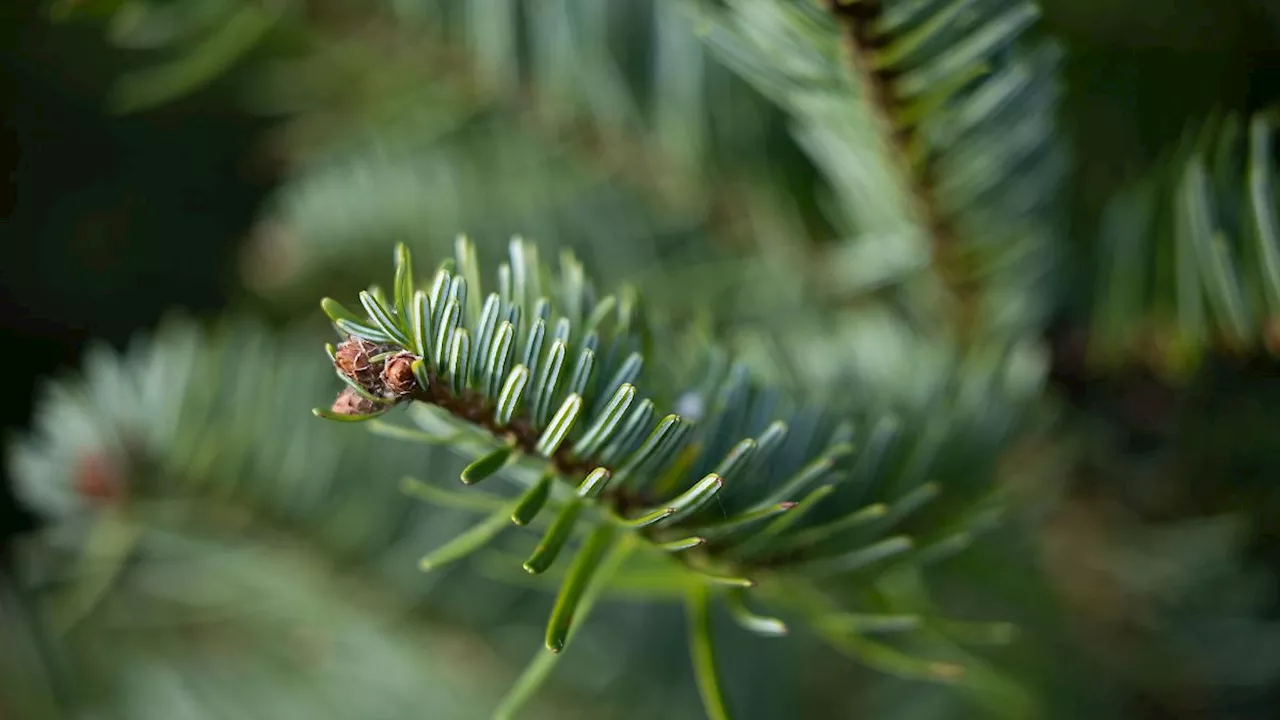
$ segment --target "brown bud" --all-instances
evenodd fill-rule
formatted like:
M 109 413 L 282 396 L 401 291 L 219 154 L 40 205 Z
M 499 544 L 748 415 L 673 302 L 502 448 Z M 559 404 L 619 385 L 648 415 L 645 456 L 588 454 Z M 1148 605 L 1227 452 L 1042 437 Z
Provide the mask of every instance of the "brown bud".
M 412 364 L 416 358 L 411 354 L 405 353 L 396 356 L 387 361 L 382 373 L 382 379 L 388 391 L 398 397 L 402 397 L 413 392 L 417 386 L 416 379 L 412 369 Z
M 369 371 L 371 367 L 370 356 L 372 344 L 354 337 L 340 343 L 336 349 L 334 361 L 339 370 L 350 377 L 354 378 Z
M 343 415 L 365 415 L 373 413 L 377 408 L 376 403 L 361 395 L 352 388 L 348 387 L 343 389 L 334 402 L 331 408 L 332 412 Z
M 378 350 L 377 346 L 372 343 L 362 339 L 351 337 L 336 347 L 334 361 L 339 371 L 366 388 L 371 388 L 377 378 L 380 368 L 371 361 L 371 356 Z
M 90 453 L 80 457 L 75 471 L 76 492 L 81 496 L 93 502 L 103 504 L 111 504 L 121 500 L 125 492 L 124 483 L 115 464 L 103 453 Z

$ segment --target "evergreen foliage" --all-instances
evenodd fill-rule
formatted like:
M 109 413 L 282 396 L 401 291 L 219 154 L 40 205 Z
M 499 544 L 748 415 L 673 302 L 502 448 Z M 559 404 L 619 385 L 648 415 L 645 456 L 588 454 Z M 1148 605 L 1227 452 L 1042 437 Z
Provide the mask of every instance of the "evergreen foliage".
M 317 297 L 338 336 L 322 360 L 316 332 L 265 327 L 233 314 L 210 328 L 175 318 L 123 353 L 94 348 L 77 379 L 52 383 L 11 462 L 19 494 L 48 524 L 19 545 L 16 582 L 1 587 L 0 708 L 28 717 L 278 717 L 822 717 L 1131 717 L 1138 697 L 1180 710 L 1214 708 L 1280 677 L 1258 556 L 1276 531 L 1266 412 L 1203 413 L 1142 398 L 1062 398 L 1064 351 L 1045 339 L 1054 315 L 1082 324 L 1088 376 L 1142 363 L 1194 396 L 1220 387 L 1201 367 L 1207 358 L 1275 353 L 1280 290 L 1272 111 L 1197 113 L 1179 143 L 1108 197 L 1102 216 L 1068 217 L 1067 195 L 1080 193 L 1062 105 L 1065 49 L 1031 0 L 397 0 L 368 4 L 283 0 L 54 2 L 57 17 L 104 17 L 109 40 L 142 61 L 118 78 L 112 108 L 131 113 L 231 94 L 245 112 L 278 120 L 264 147 L 282 176 L 247 247 L 241 280 L 247 300 L 294 321 Z M 1179 481 L 1228 496 L 1211 507 L 1168 500 Z M 392 282 L 365 286 L 395 246 Z M 331 407 L 304 410 L 336 385 Z
M 360 294 L 360 316 L 330 298 L 322 304 L 344 342 L 328 350 L 345 388 L 331 410 L 316 409 L 320 417 L 345 422 L 374 420 L 407 401 L 436 411 L 421 421 L 444 444 L 468 451 L 471 462 L 460 473 L 461 482 L 472 486 L 509 467 L 524 489 L 466 532 L 421 558 L 421 569 L 433 570 L 481 548 L 508 524 L 526 525 L 544 514 L 555 516 L 522 566 L 531 574 L 545 573 L 563 552 L 580 524 L 588 527 L 559 589 L 545 637 L 546 648 L 558 654 L 597 584 L 609 582 L 601 569 L 618 542 L 670 556 L 691 572 L 671 579 L 690 594 L 690 631 L 705 632 L 707 599 L 728 592 L 734 599 L 734 617 L 748 630 L 774 635 L 786 632 L 782 621 L 755 615 L 742 604 L 741 590 L 770 584 L 772 596 L 805 596 L 802 619 L 877 668 L 914 677 L 953 680 L 965 671 L 954 663 L 918 661 L 860 635 L 859 624 L 876 619 L 844 620 L 851 609 L 824 597 L 826 580 L 857 584 L 904 564 L 918 571 L 963 550 L 999 510 L 988 503 L 969 508 L 959 520 L 940 523 L 933 509 L 945 489 L 929 477 L 936 463 L 960 458 L 937 457 L 942 437 L 905 438 L 894 416 L 860 418 L 816 407 L 797 407 L 780 392 L 753 384 L 746 368 L 724 360 L 705 339 L 650 326 L 633 290 L 599 296 L 572 255 L 563 255 L 558 274 L 540 264 L 536 247 L 517 238 L 495 276 L 497 289 L 485 294 L 474 246 L 460 238 L 454 258 L 437 269 L 428 289 L 418 289 L 408 249 L 397 248 L 395 281 L 390 294 L 376 285 Z M 696 634 L 690 641 L 709 716 L 724 716 L 710 639 Z M 921 538 L 907 534 L 921 515 L 933 520 Z M 687 388 L 671 378 L 702 377 Z

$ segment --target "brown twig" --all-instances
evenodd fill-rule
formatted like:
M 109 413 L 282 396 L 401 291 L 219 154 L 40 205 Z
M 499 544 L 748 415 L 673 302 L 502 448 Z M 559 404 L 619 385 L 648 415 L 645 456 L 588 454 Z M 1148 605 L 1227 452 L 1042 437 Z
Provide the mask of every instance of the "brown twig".
M 963 337 L 972 326 L 976 286 L 963 270 L 957 250 L 957 232 L 952 222 L 941 209 L 934 189 L 935 183 L 931 165 L 925 161 L 915 165 L 909 162 L 917 136 L 914 128 L 898 121 L 904 105 L 895 88 L 899 75 L 897 69 L 877 66 L 876 54 L 890 43 L 891 38 L 874 33 L 874 29 L 883 11 L 882 0 L 827 0 L 828 8 L 840 24 L 851 67 L 867 92 L 872 110 L 878 117 L 891 145 L 898 153 L 900 169 L 916 201 L 917 211 L 932 238 L 933 264 L 952 296 L 956 321 Z

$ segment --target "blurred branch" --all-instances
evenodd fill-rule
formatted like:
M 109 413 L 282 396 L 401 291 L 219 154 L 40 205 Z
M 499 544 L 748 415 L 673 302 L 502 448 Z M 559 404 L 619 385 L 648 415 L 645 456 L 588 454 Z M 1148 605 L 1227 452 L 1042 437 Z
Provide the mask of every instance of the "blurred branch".
M 709 42 L 726 62 L 794 118 L 793 133 L 825 175 L 836 197 L 830 212 L 845 238 L 820 260 L 831 295 L 849 302 L 873 293 L 926 333 L 957 338 L 961 345 L 1036 332 L 1050 303 L 1043 281 L 1053 268 L 1057 224 L 1055 196 L 1065 161 L 1053 114 L 1057 101 L 1056 48 L 1042 43 L 1028 49 L 1022 37 L 1039 15 L 1030 3 L 860 2 L 829 11 L 808 3 L 794 4 L 768 0 L 732 0 L 724 10 L 703 1 Z
M 1280 345 L 1280 232 L 1277 228 L 1273 113 L 1263 112 L 1246 119 L 1233 114 L 1214 116 L 1191 126 L 1180 145 L 1146 179 L 1117 194 L 1105 213 L 1091 260 L 1096 285 L 1090 351 L 1094 363 L 1112 367 L 1137 358 L 1170 378 L 1183 379 L 1211 351 L 1241 354 L 1263 349 L 1275 354 Z

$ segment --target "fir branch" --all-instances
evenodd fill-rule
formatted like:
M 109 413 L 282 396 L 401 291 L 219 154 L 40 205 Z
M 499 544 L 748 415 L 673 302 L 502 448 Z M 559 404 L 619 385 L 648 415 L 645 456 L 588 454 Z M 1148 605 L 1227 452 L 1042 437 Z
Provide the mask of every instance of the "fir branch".
M 329 353 L 346 388 L 332 411 L 316 410 L 321 417 L 372 419 L 408 402 L 433 407 L 452 437 L 465 428 L 486 439 L 459 478 L 465 485 L 524 468 L 527 485 L 523 493 L 423 560 L 435 567 L 441 558 L 455 560 L 482 547 L 507 521 L 526 526 L 551 511 L 553 518 L 524 566 L 529 573 L 547 573 L 584 524 L 591 528 L 577 550 L 547 629 L 547 647 L 559 651 L 572 629 L 573 609 L 615 533 L 639 542 L 648 554 L 686 567 L 686 585 L 699 599 L 729 593 L 736 618 L 752 632 L 781 635 L 782 622 L 745 611 L 740 592 L 764 580 L 799 575 L 804 583 L 828 575 L 873 577 L 896 564 L 930 561 L 894 524 L 905 522 L 925 504 L 913 495 L 938 495 L 938 485 L 920 484 L 929 442 L 894 463 L 884 462 L 888 444 L 865 437 L 854 423 L 819 408 L 803 408 L 773 419 L 792 404 L 776 391 L 756 384 L 742 367 L 718 362 L 705 339 L 688 340 L 675 330 L 651 328 L 634 292 L 599 296 L 572 255 L 563 254 L 558 275 L 539 263 L 536 247 L 517 238 L 496 274 L 498 288 L 484 296 L 474 248 L 462 237 L 453 259 L 441 264 L 427 290 L 415 287 L 408 248 L 397 247 L 395 285 L 389 293 L 375 286 L 359 295 L 366 314 L 360 317 L 330 298 L 321 304 L 344 341 Z M 870 488 L 872 498 L 887 490 L 907 494 L 882 514 L 891 522 L 853 534 L 828 533 L 828 542 L 805 547 L 790 542 L 817 527 L 853 528 L 845 516 L 862 517 Z M 675 349 L 691 341 L 700 362 L 663 367 L 658 361 L 677 358 Z M 705 636 L 693 644 L 703 670 L 714 665 Z M 706 379 L 689 389 L 678 382 L 700 366 Z M 708 713 L 720 716 L 719 694 L 707 691 Z M 667 401 L 683 409 L 681 414 L 661 414 Z M 535 661 L 530 678 L 543 677 L 542 661 Z M 879 435 L 896 424 L 871 424 Z M 704 690 L 711 676 L 700 673 Z
M 778 0 L 729 0 L 723 4 L 702 0 L 706 36 L 721 58 L 793 117 L 793 134 L 827 178 L 839 201 L 832 220 L 846 237 L 818 256 L 812 275 L 823 280 L 825 293 L 845 305 L 874 293 L 910 320 L 936 334 L 953 335 L 965 346 L 990 338 L 1025 334 L 1037 328 L 1048 306 L 1043 282 L 1055 252 L 1058 186 L 1064 171 L 1063 153 L 1055 128 L 1057 50 L 1050 44 L 1026 50 L 1019 39 L 1038 17 L 1037 8 L 1025 1 L 868 0 L 852 3 L 791 3 Z
M 649 373 L 643 316 L 632 295 L 597 297 L 574 260 L 565 256 L 563 277 L 553 280 L 536 261 L 535 247 L 517 239 L 511 244 L 511 262 L 498 270 L 499 290 L 479 302 L 479 274 L 469 242 L 460 239 L 454 273 L 445 265 L 436 274 L 430 291 L 408 291 L 409 274 L 397 272 L 396 303 L 385 303 L 377 288 L 360 296 L 371 317 L 363 320 L 328 298 L 323 304 L 338 330 L 349 337 L 332 353 L 339 377 L 349 385 L 334 408 L 321 416 L 344 415 L 351 392 L 360 394 L 360 419 L 376 417 L 400 403 L 416 401 L 438 408 L 457 422 L 491 435 L 495 444 L 463 470 L 462 482 L 473 485 L 522 458 L 541 458 L 546 471 L 573 487 L 578 497 L 608 507 L 620 522 L 647 530 L 662 528 L 655 540 L 707 537 L 707 543 L 678 542 L 683 557 L 740 557 L 730 567 L 777 566 L 780 559 L 762 560 L 797 520 L 831 490 L 820 483 L 840 477 L 840 468 L 867 458 L 851 451 L 852 425 L 836 424 L 814 458 L 791 450 L 812 440 L 788 433 L 790 424 L 760 414 L 777 402 L 766 388 L 754 388 L 742 368 L 714 372 L 700 398 L 691 391 L 659 392 L 698 403 L 708 415 L 695 422 L 672 413 L 662 417 L 659 405 L 638 393 Z M 739 412 L 748 412 L 764 433 L 734 440 L 744 421 Z M 734 504 L 713 506 L 727 483 L 744 486 Z M 774 487 L 763 473 L 767 468 L 786 481 Z M 398 267 L 408 267 L 408 250 L 398 248 Z M 753 521 L 776 514 L 784 515 L 758 528 Z M 555 302 L 535 287 L 535 277 Z

